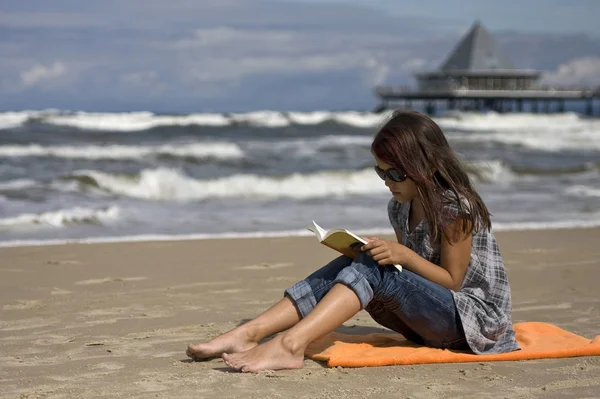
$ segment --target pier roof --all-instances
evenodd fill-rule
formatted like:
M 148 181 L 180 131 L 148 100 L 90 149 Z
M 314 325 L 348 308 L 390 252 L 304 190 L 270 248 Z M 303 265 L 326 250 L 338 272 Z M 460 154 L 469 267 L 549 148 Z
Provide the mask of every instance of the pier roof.
M 516 69 L 508 56 L 501 51 L 491 34 L 477 20 L 471 28 L 454 49 L 445 62 L 440 67 L 441 71 L 463 70 L 470 71 L 511 70 Z

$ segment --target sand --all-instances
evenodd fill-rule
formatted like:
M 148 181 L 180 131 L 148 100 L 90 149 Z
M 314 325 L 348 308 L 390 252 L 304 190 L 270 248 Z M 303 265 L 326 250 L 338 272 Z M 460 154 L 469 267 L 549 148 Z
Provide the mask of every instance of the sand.
M 247 320 L 281 298 L 284 289 L 330 260 L 336 254 L 309 237 L 102 244 L 77 244 L 0 249 L 0 398 L 90 398 L 94 397 L 223 398 L 331 398 L 389 398 L 572 397 L 583 398 L 600 397 L 600 357 L 504 362 L 381 367 L 353 369 L 328 368 L 307 358 L 301 370 L 244 374 L 229 371 L 220 359 L 203 362 L 190 362 L 185 355 L 186 344 L 204 341 Z M 545 321 L 590 338 L 600 333 L 600 229 L 574 229 L 570 230 L 507 232 L 497 234 L 513 290 L 513 321 Z M 362 311 L 337 331 L 356 333 L 383 331 Z

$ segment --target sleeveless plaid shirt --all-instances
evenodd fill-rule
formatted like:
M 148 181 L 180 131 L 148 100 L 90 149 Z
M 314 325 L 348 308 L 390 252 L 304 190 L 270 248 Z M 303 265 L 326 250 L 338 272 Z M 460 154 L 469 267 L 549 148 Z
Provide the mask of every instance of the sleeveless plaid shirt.
M 511 298 L 510 289 L 501 255 L 495 237 L 491 231 L 482 229 L 473 233 L 470 261 L 460 291 L 451 291 L 469 346 L 474 353 L 485 354 L 508 352 L 520 349 L 516 340 L 511 318 Z M 431 244 L 427 218 L 423 219 L 413 231 L 409 233 L 409 214 L 411 201 L 401 204 L 393 198 L 388 203 L 388 215 L 395 232 L 402 234 L 403 244 L 433 264 L 440 266 L 441 243 Z M 444 207 L 444 215 L 453 220 L 458 214 L 459 209 L 457 205 Z

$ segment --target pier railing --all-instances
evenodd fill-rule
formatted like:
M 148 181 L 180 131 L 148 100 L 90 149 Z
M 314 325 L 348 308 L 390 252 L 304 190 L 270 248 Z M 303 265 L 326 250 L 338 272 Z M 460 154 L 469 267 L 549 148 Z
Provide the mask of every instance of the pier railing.
M 529 99 L 533 100 L 540 99 L 570 99 L 574 100 L 579 99 L 600 98 L 600 88 L 593 89 L 587 88 L 582 88 L 578 89 L 572 88 L 539 87 L 525 90 L 486 90 L 462 88 L 431 89 L 419 90 L 406 87 L 399 87 L 381 86 L 375 88 L 375 93 L 384 100 L 391 99 L 500 99 Z

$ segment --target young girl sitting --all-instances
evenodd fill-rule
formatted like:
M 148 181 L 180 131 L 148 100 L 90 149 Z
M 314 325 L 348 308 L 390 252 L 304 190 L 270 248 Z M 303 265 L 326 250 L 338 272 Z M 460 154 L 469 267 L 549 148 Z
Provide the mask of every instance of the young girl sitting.
M 388 206 L 388 214 L 398 242 L 371 237 L 353 259 L 341 256 L 285 291 L 284 298 L 258 317 L 208 342 L 189 346 L 186 354 L 195 360 L 221 356 L 229 367 L 245 372 L 299 368 L 303 363 L 305 349 L 310 342 L 336 328 L 364 308 L 375 321 L 417 343 L 433 347 L 470 350 L 478 355 L 519 350 L 511 320 L 511 296 L 503 262 L 491 228 L 490 215 L 484 203 L 473 187 L 441 130 L 430 118 L 415 112 L 395 112 L 374 138 L 371 148 L 376 164 L 375 170 L 393 195 Z M 258 341 L 283 331 L 260 346 Z M 401 264 L 404 271 L 398 271 L 392 264 Z

